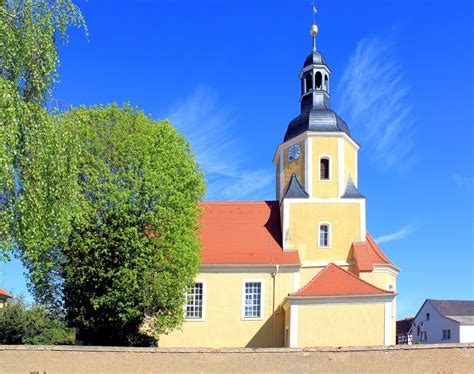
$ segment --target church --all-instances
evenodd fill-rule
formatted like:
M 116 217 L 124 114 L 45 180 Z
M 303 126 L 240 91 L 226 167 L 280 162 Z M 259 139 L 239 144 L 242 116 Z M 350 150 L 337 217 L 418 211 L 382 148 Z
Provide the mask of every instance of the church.
M 281 144 L 277 146 L 273 161 L 275 168 L 276 199 L 272 201 L 238 202 L 202 202 L 201 231 L 202 250 L 200 270 L 193 286 L 186 295 L 185 320 L 183 327 L 160 337 L 159 347 L 308 347 L 394 345 L 396 336 L 396 280 L 399 270 L 383 253 L 366 229 L 366 198 L 358 190 L 358 152 L 360 145 L 353 139 L 348 126 L 330 107 L 330 70 L 323 56 L 316 48 L 317 25 L 312 24 L 313 49 L 305 60 L 299 75 L 301 82 L 300 114 L 290 122 Z

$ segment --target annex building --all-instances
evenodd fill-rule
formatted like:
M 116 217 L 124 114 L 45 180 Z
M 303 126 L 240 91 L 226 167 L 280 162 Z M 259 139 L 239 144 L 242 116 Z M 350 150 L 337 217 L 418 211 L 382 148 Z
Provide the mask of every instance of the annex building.
M 358 190 L 358 143 L 353 139 L 346 123 L 330 108 L 330 70 L 323 56 L 316 48 L 317 25 L 312 25 L 313 49 L 305 60 L 299 76 L 301 81 L 301 112 L 289 124 L 283 141 L 277 148 L 273 159 L 276 173 L 276 200 L 248 202 L 202 202 L 202 264 L 193 288 L 189 291 L 185 308 L 186 320 L 182 328 L 160 338 L 159 347 L 281 347 L 394 345 L 396 337 L 396 280 L 399 270 L 383 253 L 366 229 L 366 199 Z

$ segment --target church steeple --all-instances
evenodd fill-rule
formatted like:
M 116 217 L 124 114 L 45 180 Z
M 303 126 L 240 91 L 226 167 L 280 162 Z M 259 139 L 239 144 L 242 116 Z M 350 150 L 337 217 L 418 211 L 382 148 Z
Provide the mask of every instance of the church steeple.
M 329 77 L 331 72 L 322 55 L 316 48 L 316 37 L 318 33 L 318 26 L 313 24 L 310 30 L 313 40 L 313 48 L 311 52 L 306 58 L 302 69 L 300 72 L 300 78 L 302 85 L 301 99 L 302 109 L 303 111 L 303 103 L 306 107 L 310 104 L 322 109 L 330 109 L 329 92 Z
M 318 27 L 314 22 L 310 30 L 313 41 L 313 46 L 312 50 L 305 60 L 299 75 L 301 82 L 301 91 L 300 104 L 301 108 L 299 116 L 291 121 L 286 132 L 284 140 L 285 142 L 293 138 L 306 131 L 319 131 L 330 132 L 332 131 L 343 132 L 350 136 L 350 132 L 346 123 L 331 109 L 330 102 L 330 78 L 331 72 L 321 52 L 317 50 L 316 43 L 316 39 L 318 32 Z

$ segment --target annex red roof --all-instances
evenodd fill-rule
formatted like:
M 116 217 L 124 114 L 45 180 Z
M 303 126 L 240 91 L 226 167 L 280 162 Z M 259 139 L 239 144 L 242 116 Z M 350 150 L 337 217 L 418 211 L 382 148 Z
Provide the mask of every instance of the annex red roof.
M 329 263 L 326 267 L 317 274 L 311 281 L 298 291 L 290 295 L 291 296 L 301 297 L 322 296 L 345 296 L 368 295 L 392 295 L 395 293 L 378 288 L 363 280 L 351 273 L 332 263 Z
M 390 265 L 397 268 L 383 253 L 374 240 L 371 235 L 367 233 L 365 242 L 355 242 L 352 244 L 354 256 L 357 266 L 358 270 L 364 272 L 370 272 L 373 270 L 373 266 L 377 264 L 385 264 Z
M 202 265 L 217 264 L 300 264 L 299 256 L 297 251 L 282 251 L 281 239 L 280 215 L 278 201 L 259 201 L 255 202 L 205 202 L 200 204 L 203 209 L 201 219 Z
M 2 296 L 7 298 L 11 298 L 14 297 L 7 292 L 1 288 L 0 289 L 0 297 Z

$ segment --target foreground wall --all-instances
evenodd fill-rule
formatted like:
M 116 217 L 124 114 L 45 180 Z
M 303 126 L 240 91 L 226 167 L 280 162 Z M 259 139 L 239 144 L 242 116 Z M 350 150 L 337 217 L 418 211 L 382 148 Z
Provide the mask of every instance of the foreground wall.
M 190 372 L 195 373 L 214 372 L 255 373 L 348 372 L 416 373 L 421 372 L 469 373 L 474 366 L 474 343 L 473 344 L 423 345 L 334 349 L 317 349 L 313 348 L 301 349 L 277 348 L 202 350 L 197 349 L 129 348 L 42 346 L 0 346 L 0 372 L 5 373 L 36 373 L 40 374 L 67 373 L 131 373 L 135 372 L 146 373 Z

